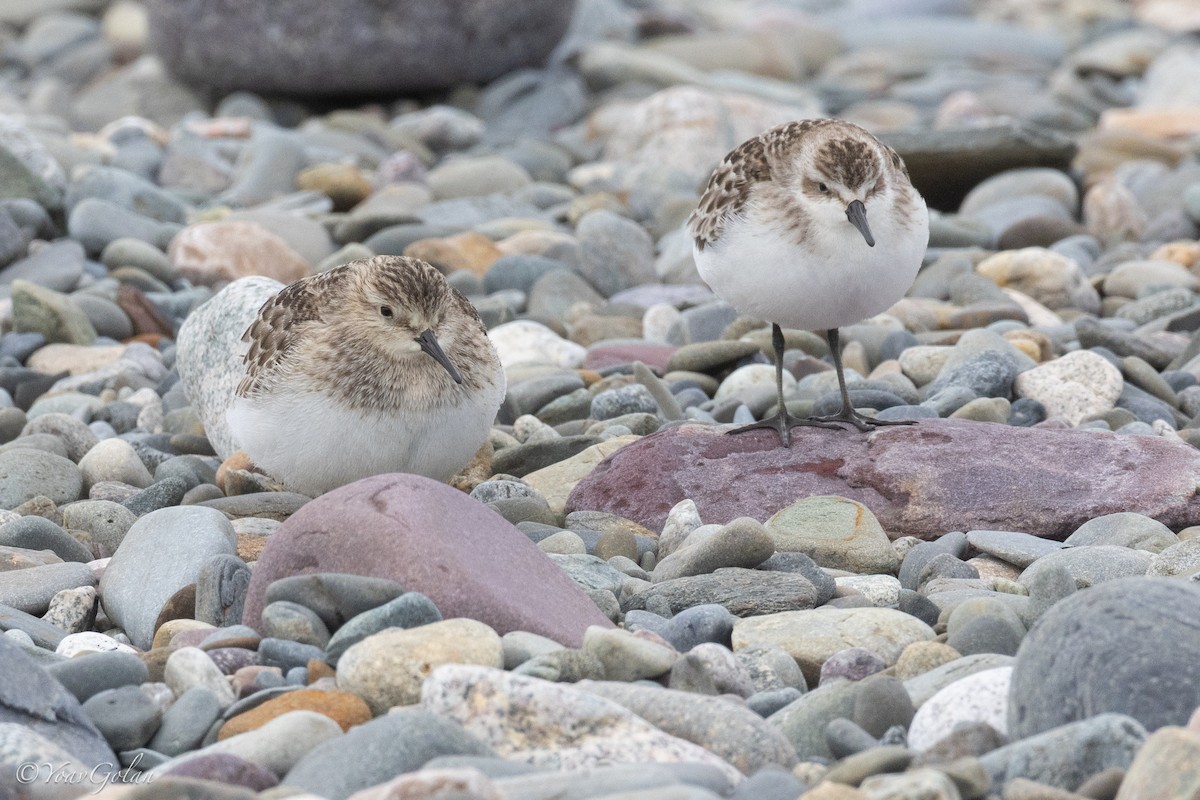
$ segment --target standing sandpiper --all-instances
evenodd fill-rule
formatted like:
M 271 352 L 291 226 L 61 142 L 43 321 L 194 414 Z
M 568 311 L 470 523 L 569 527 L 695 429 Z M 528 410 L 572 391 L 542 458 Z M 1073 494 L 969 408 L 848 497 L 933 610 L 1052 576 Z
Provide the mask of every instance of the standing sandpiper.
M 772 322 L 779 412 L 766 420 L 729 431 L 735 433 L 762 428 L 777 430 L 784 446 L 790 446 L 790 429 L 797 426 L 836 428 L 844 421 L 865 432 L 879 425 L 909 423 L 871 419 L 857 412 L 851 405 L 841 362 L 838 328 L 880 313 L 902 298 L 915 279 L 928 243 L 928 212 L 897 153 L 859 126 L 837 119 L 795 121 L 771 129 L 733 149 L 715 170 L 697 208 L 688 220 L 699 274 L 718 296 L 731 303 L 740 313 Z M 825 417 L 798 418 L 786 413 L 782 379 L 784 340 L 782 327 L 825 330 L 836 370 L 842 399 L 841 412 Z
M 358 479 L 385 472 L 411 472 L 444 481 L 468 463 L 486 439 L 506 391 L 505 377 L 497 355 L 475 310 L 430 264 L 408 257 L 379 256 L 357 261 L 290 284 L 265 303 L 242 339 L 251 343 L 245 357 L 246 373 L 227 416 L 233 435 L 255 463 L 290 490 L 315 496 Z

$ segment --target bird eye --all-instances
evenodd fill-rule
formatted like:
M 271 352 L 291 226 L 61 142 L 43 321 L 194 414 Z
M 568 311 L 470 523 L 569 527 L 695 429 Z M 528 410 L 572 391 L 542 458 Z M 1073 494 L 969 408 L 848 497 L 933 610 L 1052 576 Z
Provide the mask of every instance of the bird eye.
M 393 310 L 390 306 L 384 305 L 380 307 L 379 311 L 382 317 L 390 319 L 394 316 Z
M 824 182 L 818 183 L 818 189 L 823 193 L 828 193 L 829 190 L 827 185 Z

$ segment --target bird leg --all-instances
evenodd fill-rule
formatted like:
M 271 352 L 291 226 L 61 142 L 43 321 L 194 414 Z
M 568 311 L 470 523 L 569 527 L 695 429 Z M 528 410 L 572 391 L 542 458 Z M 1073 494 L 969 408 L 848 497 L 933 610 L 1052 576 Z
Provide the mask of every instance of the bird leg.
M 727 431 L 728 434 L 736 434 L 759 429 L 771 429 L 777 432 L 784 447 L 791 447 L 790 430 L 795 427 L 815 427 L 841 429 L 839 425 L 819 419 L 795 417 L 787 412 L 782 381 L 784 348 L 785 343 L 782 328 L 777 324 L 772 324 L 772 341 L 775 359 L 778 406 L 777 413 L 760 421 Z
M 810 417 L 809 419 L 825 423 L 846 422 L 864 432 L 882 426 L 915 424 L 915 420 L 881 420 L 863 415 L 855 410 L 850 400 L 841 360 L 839 329 L 832 328 L 825 331 L 838 379 L 842 403 L 840 413 L 818 417 Z

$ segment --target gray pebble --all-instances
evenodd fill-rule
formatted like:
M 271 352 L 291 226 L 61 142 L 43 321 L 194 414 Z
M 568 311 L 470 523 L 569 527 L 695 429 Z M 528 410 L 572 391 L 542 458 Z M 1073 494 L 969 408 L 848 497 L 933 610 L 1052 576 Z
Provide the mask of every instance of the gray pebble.
M 82 543 L 54 522 L 39 516 L 25 516 L 0 526 L 0 545 L 37 550 L 50 550 L 67 562 L 88 562 L 94 558 L 91 548 Z
M 278 638 L 322 648 L 328 643 L 330 636 L 328 629 L 316 613 L 302 605 L 289 601 L 276 601 L 266 605 L 262 610 L 262 623 L 264 636 Z
M 102 691 L 125 686 L 136 686 L 149 680 L 149 672 L 144 662 L 136 654 L 125 652 L 92 652 L 51 665 L 47 672 L 77 698 L 81 703 Z
M 419 592 L 407 592 L 380 606 L 357 615 L 340 627 L 325 646 L 326 657 L 333 663 L 352 645 L 371 635 L 387 628 L 412 628 L 442 620 L 440 612 L 429 598 Z
M 221 715 L 220 701 L 209 689 L 198 686 L 184 691 L 163 715 L 159 727 L 147 745 L 150 749 L 168 756 L 176 756 L 198 747 L 208 731 Z
M 84 711 L 116 752 L 125 751 L 143 746 L 158 728 L 163 714 L 156 704 L 137 686 L 126 686 L 98 692 L 83 704 Z

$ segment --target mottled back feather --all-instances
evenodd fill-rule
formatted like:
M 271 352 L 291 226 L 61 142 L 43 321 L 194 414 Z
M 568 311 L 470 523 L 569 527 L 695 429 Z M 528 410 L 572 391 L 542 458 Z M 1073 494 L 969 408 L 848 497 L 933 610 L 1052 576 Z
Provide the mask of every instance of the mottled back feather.
M 306 323 L 321 323 L 321 308 L 327 300 L 327 293 L 345 278 L 346 265 L 321 274 L 295 282 L 285 287 L 262 305 L 255 320 L 242 335 L 242 341 L 250 342 L 250 346 L 244 358 L 246 374 L 237 387 L 236 395 L 245 397 L 253 393 L 272 370 L 277 369 L 289 355 L 301 337 Z

